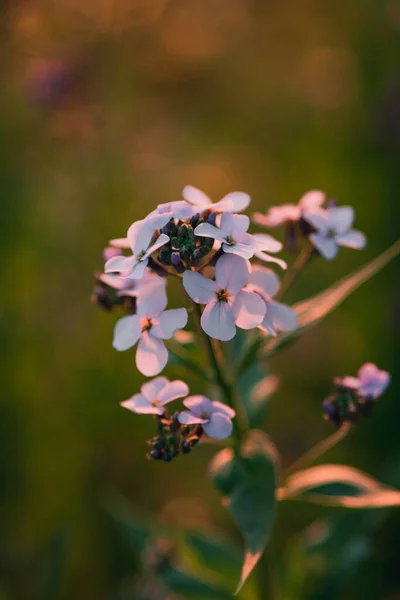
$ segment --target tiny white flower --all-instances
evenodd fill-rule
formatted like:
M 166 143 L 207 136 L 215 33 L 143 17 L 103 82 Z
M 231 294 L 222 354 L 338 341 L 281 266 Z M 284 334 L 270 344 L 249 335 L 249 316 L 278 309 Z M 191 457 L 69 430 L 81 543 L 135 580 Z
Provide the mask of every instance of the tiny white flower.
M 189 393 L 189 389 L 186 383 L 180 380 L 175 380 L 171 382 L 166 377 L 159 377 L 147 382 L 141 386 L 141 392 L 134 395 L 126 401 L 121 402 L 121 406 L 135 413 L 146 414 L 163 415 L 165 405 L 176 399 L 184 397 Z
M 358 377 L 344 377 L 340 382 L 345 386 L 357 390 L 362 397 L 375 399 L 382 395 L 390 383 L 391 377 L 388 371 L 380 370 L 374 363 L 366 363 L 358 370 Z
M 210 337 L 224 341 L 232 339 L 236 333 L 236 326 L 245 329 L 251 329 L 257 327 L 262 321 L 266 311 L 265 304 L 258 294 L 243 289 L 249 281 L 251 267 L 249 262 L 241 257 L 230 254 L 226 254 L 217 260 L 215 271 L 215 281 L 207 278 L 197 272 L 185 271 L 183 275 L 183 286 L 190 297 L 197 303 L 206 305 L 201 317 L 201 325 L 203 329 Z
M 131 279 L 142 279 L 151 254 L 164 245 L 169 242 L 169 237 L 165 234 L 160 234 L 154 243 L 150 245 L 154 233 L 154 229 L 151 223 L 147 223 L 145 219 L 132 224 L 127 233 L 127 238 L 129 246 L 132 251 L 132 256 L 127 257 L 123 256 L 116 256 L 109 259 L 105 265 L 105 273 L 117 273 L 122 277 L 127 277 Z
M 195 208 L 194 212 L 203 212 L 207 210 L 220 213 L 227 212 L 241 212 L 247 208 L 250 202 L 250 197 L 248 194 L 241 192 L 231 192 L 224 196 L 220 201 L 213 203 L 209 196 L 199 189 L 190 185 L 184 187 L 182 194 L 185 200 Z
M 299 201 L 297 205 L 293 204 L 285 204 L 271 207 L 266 214 L 258 213 L 254 213 L 252 217 L 252 221 L 259 225 L 272 228 L 279 227 L 287 223 L 294 223 L 299 221 L 302 217 L 305 211 L 312 211 L 322 206 L 325 200 L 325 194 L 321 191 L 315 189 L 304 194 Z
M 153 293 L 150 285 L 144 292 L 137 309 L 137 314 L 123 317 L 115 324 L 113 346 L 117 351 L 124 351 L 132 347 L 139 341 L 136 356 L 136 365 L 139 371 L 146 376 L 153 376 L 159 374 L 167 364 L 168 358 L 168 352 L 162 340 L 171 338 L 176 331 L 186 326 L 188 317 L 187 312 L 184 308 L 165 310 L 166 304 L 166 295 Z
M 365 247 L 366 243 L 365 235 L 359 231 L 351 229 L 352 224 L 355 216 L 353 207 L 348 206 L 344 206 L 325 209 L 320 209 L 316 211 L 305 211 L 304 216 L 305 220 L 313 226 L 317 231 L 309 235 L 310 240 L 314 246 L 326 259 L 331 260 L 335 258 L 338 252 L 339 246 L 344 246 L 356 249 L 361 249 Z
M 297 314 L 293 309 L 288 306 L 273 300 L 278 291 L 280 286 L 280 282 L 278 277 L 272 270 L 262 266 L 255 265 L 252 270 L 247 288 L 259 294 L 265 303 L 266 310 L 264 318 L 259 327 L 264 332 L 274 336 L 280 331 L 291 331 L 296 329 L 298 320 Z
M 178 417 L 179 422 L 184 425 L 201 424 L 204 431 L 208 436 L 219 440 L 224 439 L 230 436 L 233 429 L 232 420 L 235 416 L 235 411 L 226 405 L 219 402 L 213 402 L 206 397 L 201 395 L 194 395 L 184 399 L 184 406 L 190 410 L 181 412 Z

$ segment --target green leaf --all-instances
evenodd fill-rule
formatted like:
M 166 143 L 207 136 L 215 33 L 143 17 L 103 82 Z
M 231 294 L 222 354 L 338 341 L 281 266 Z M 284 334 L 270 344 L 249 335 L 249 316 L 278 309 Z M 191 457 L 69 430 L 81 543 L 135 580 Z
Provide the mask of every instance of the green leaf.
M 245 407 L 248 419 L 249 429 L 260 427 L 264 419 L 266 406 L 268 401 L 278 387 L 278 378 L 274 376 L 265 376 L 265 372 L 260 363 L 256 362 L 247 369 L 239 378 L 237 382 L 238 390 L 242 401 Z
M 162 578 L 164 582 L 171 591 L 182 596 L 184 598 L 189 598 L 195 600 L 206 600 L 210 599 L 223 600 L 231 600 L 232 596 L 227 591 L 223 590 L 204 580 L 196 578 L 195 576 L 183 571 L 171 567 L 162 572 Z
M 252 430 L 247 438 L 242 444 L 236 455 L 231 448 L 226 448 L 216 455 L 210 465 L 210 474 L 216 487 L 225 495 L 223 502 L 232 515 L 245 540 L 246 548 L 240 581 L 236 593 L 239 591 L 258 561 L 268 541 L 275 514 L 275 466 L 277 459 L 277 452 L 267 436 L 262 431 Z
M 281 334 L 277 337 L 270 340 L 264 345 L 264 354 L 269 356 L 296 338 L 305 331 L 309 329 L 317 324 L 338 306 L 352 293 L 400 254 L 400 239 L 391 246 L 391 247 L 365 266 L 335 283 L 334 285 L 323 292 L 309 299 L 296 304 L 293 308 L 295 309 L 299 317 L 299 323 L 298 327 L 295 331 Z
M 289 477 L 284 487 L 278 490 L 277 496 L 279 500 L 297 498 L 320 504 L 350 508 L 373 508 L 395 506 L 400 505 L 400 492 L 383 484 L 354 468 L 342 465 L 329 464 L 316 466 L 298 472 Z
M 240 567 L 241 561 L 241 555 L 239 549 L 232 543 L 207 535 L 197 531 L 187 531 L 185 534 L 185 540 L 189 547 L 192 548 L 201 561 L 211 569 L 221 573 L 226 573 L 230 574 L 233 570 L 237 571 Z

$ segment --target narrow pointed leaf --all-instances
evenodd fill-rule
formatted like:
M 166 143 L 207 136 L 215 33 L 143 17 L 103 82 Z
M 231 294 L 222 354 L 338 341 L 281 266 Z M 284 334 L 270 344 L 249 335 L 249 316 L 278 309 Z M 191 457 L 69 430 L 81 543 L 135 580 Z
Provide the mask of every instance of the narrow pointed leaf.
M 210 599 L 221 600 L 231 600 L 231 594 L 209 582 L 198 578 L 196 576 L 181 570 L 170 567 L 163 572 L 162 577 L 164 582 L 171 591 L 185 598 L 192 600 L 206 600 Z

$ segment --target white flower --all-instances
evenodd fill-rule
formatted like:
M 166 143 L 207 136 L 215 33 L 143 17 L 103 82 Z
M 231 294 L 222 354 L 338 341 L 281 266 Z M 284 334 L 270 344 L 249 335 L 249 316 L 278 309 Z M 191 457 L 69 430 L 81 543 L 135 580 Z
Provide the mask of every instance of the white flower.
M 179 422 L 184 425 L 201 424 L 204 431 L 208 436 L 217 439 L 224 439 L 230 436 L 233 429 L 232 420 L 235 416 L 235 411 L 226 405 L 219 402 L 213 402 L 206 397 L 201 395 L 195 395 L 189 397 L 184 400 L 184 406 L 190 410 L 181 412 L 178 417 Z
M 189 392 L 187 384 L 180 380 L 175 380 L 171 382 L 166 377 L 159 377 L 147 382 L 141 386 L 141 393 L 137 393 L 127 400 L 121 403 L 122 406 L 135 413 L 160 415 L 164 415 L 164 406 L 173 400 L 187 396 Z
M 390 383 L 391 377 L 387 371 L 381 370 L 373 363 L 366 363 L 358 370 L 358 377 L 344 377 L 340 382 L 345 386 L 357 390 L 361 397 L 376 399 L 384 392 Z
M 183 286 L 190 297 L 197 303 L 206 305 L 201 317 L 201 325 L 203 329 L 210 337 L 224 341 L 232 339 L 236 333 L 236 326 L 245 329 L 251 329 L 257 327 L 262 321 L 266 311 L 265 304 L 257 293 L 243 290 L 249 280 L 251 267 L 249 262 L 237 256 L 228 254 L 223 256 L 216 262 L 215 275 L 215 281 L 207 278 L 197 272 L 185 271 L 183 275 Z
M 315 189 L 304 194 L 299 201 L 297 205 L 293 204 L 286 204 L 271 207 L 266 214 L 258 213 L 254 213 L 252 217 L 252 221 L 259 225 L 273 228 L 281 226 L 289 222 L 293 223 L 299 221 L 305 211 L 312 211 L 321 207 L 325 200 L 325 194 L 321 191 Z
M 255 292 L 260 295 L 265 303 L 266 308 L 266 312 L 263 320 L 259 327 L 264 332 L 274 336 L 280 331 L 291 331 L 296 329 L 298 319 L 297 314 L 293 309 L 288 306 L 273 300 L 272 299 L 279 290 L 280 282 L 276 274 L 271 270 L 265 267 L 256 265 L 252 270 L 247 288 Z
M 366 243 L 366 239 L 363 233 L 356 230 L 350 229 L 355 217 L 354 210 L 351 206 L 327 208 L 316 211 L 305 211 L 304 216 L 305 220 L 311 224 L 318 232 L 310 234 L 309 239 L 315 247 L 326 259 L 331 260 L 337 255 L 339 246 L 344 246 L 357 249 L 361 249 L 365 247 Z
M 105 265 L 105 273 L 119 273 L 121 277 L 127 277 L 131 279 L 142 279 L 151 254 L 164 245 L 169 242 L 169 237 L 165 234 L 161 234 L 154 243 L 150 245 L 154 233 L 154 229 L 151 223 L 147 223 L 145 219 L 132 224 L 127 233 L 127 239 L 133 255 L 128 257 L 122 256 L 116 256 L 109 259 Z
M 139 341 L 136 356 L 136 365 L 139 371 L 146 376 L 153 376 L 159 374 L 167 364 L 168 358 L 168 352 L 162 340 L 171 338 L 174 333 L 186 325 L 188 317 L 187 312 L 184 308 L 165 310 L 166 302 L 166 295 L 152 292 L 150 285 L 142 294 L 148 294 L 139 303 L 136 315 L 125 316 L 116 323 L 114 331 L 113 347 L 119 351 L 124 351 L 132 347 Z
M 227 212 L 240 212 L 246 209 L 250 202 L 250 197 L 248 194 L 241 192 L 231 192 L 224 196 L 220 201 L 213 203 L 209 196 L 199 189 L 190 185 L 184 187 L 182 194 L 185 200 L 195 208 L 194 212 L 203 212 L 207 210 L 220 213 Z

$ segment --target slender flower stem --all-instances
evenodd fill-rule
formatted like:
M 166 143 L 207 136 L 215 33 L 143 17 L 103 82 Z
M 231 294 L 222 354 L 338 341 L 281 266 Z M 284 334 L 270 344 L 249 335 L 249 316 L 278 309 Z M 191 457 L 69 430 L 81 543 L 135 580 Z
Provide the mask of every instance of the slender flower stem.
M 351 424 L 349 422 L 345 422 L 338 430 L 317 444 L 291 464 L 282 474 L 283 479 L 294 472 L 315 462 L 315 461 L 347 436 L 351 428 Z
M 297 277 L 310 260 L 313 252 L 313 247 L 311 243 L 308 243 L 306 247 L 299 254 L 293 264 L 289 268 L 282 280 L 278 294 L 276 296 L 276 300 L 281 300 L 284 295 Z

